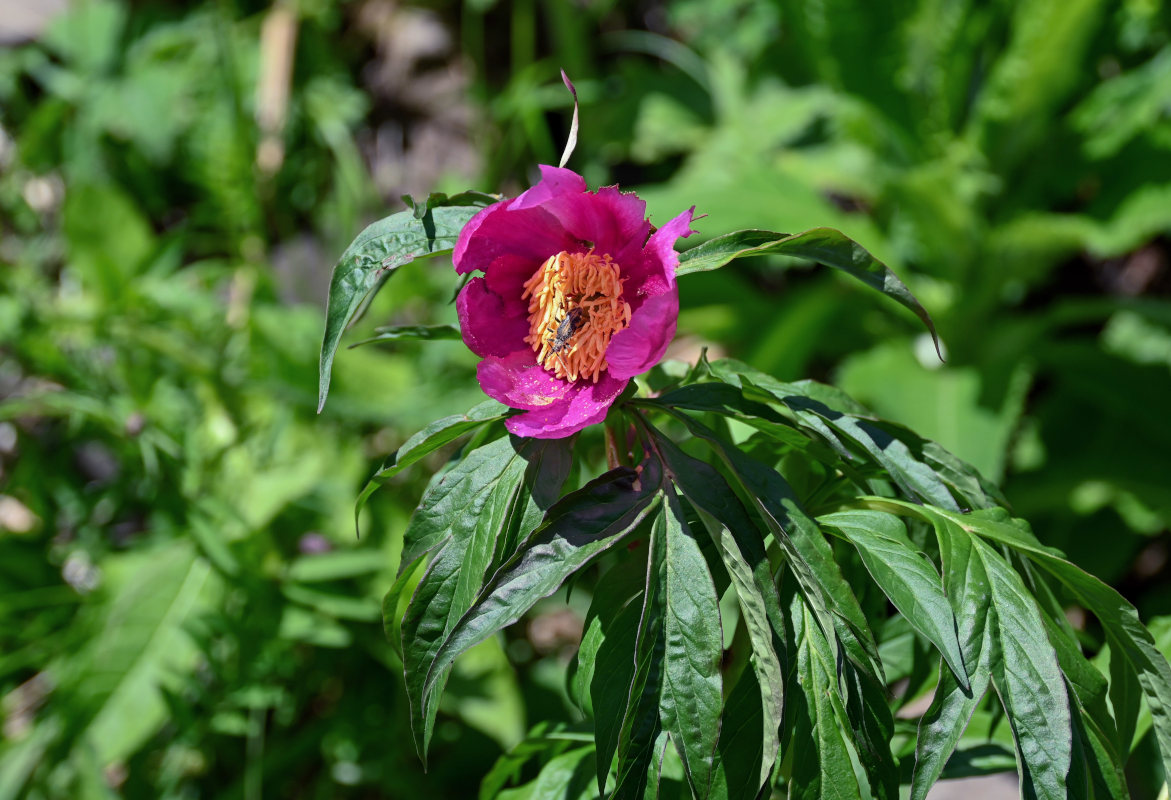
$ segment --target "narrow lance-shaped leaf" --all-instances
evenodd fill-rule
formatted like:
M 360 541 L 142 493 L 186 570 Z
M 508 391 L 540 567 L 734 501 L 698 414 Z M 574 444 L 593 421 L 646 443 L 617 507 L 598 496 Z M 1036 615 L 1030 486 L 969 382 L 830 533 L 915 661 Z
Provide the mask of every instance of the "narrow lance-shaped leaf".
M 722 475 L 707 464 L 684 454 L 673 442 L 655 432 L 656 446 L 663 455 L 676 486 L 705 519 L 736 590 L 753 650 L 751 664 L 757 680 L 740 682 L 756 688 L 763 711 L 755 716 L 764 725 L 753 743 L 761 749 L 762 757 L 756 766 L 754 793 L 761 788 L 770 775 L 779 749 L 784 697 L 784 684 L 780 653 L 784 652 L 784 619 L 761 533 Z M 720 750 L 724 750 L 722 733 Z
M 960 687 L 952 672 L 940 664 L 940 679 L 931 704 L 919 725 L 911 796 L 912 800 L 923 800 L 942 773 L 984 695 L 990 682 L 992 661 L 998 657 L 991 623 L 989 580 L 981 560 L 973 556 L 970 536 L 956 526 L 944 525 L 936 528 L 943 566 L 944 584 L 951 607 L 958 621 L 959 639 L 970 677 L 970 691 Z
M 402 471 L 432 452 L 468 433 L 492 422 L 503 419 L 509 408 L 494 400 L 488 400 L 477 405 L 464 414 L 445 417 L 433 422 L 406 441 L 396 453 L 366 484 L 355 503 L 355 526 L 360 511 L 374 491 Z
M 457 656 L 501 628 L 516 621 L 539 600 L 553 593 L 565 579 L 620 541 L 642 521 L 660 498 L 662 471 L 656 461 L 649 459 L 637 470 L 621 468 L 612 471 L 563 498 L 548 511 L 545 521 L 522 546 L 521 551 L 497 571 L 471 607 L 440 641 L 419 693 L 422 698 L 434 691 Z
M 323 408 L 328 394 L 332 364 L 344 330 L 365 300 L 399 267 L 417 258 L 433 255 L 453 249 L 461 228 L 484 206 L 476 205 L 428 206 L 421 216 L 407 210 L 397 213 L 376 222 L 364 229 L 345 251 L 334 268 L 329 291 L 326 323 L 319 363 L 319 411 Z
M 611 760 L 615 761 L 616 782 L 609 800 L 642 800 L 657 787 L 667 736 L 661 724 L 660 704 L 663 687 L 665 640 L 663 596 L 666 590 L 666 509 L 659 502 L 652 517 L 644 588 L 633 645 L 623 656 L 628 668 L 620 670 L 620 675 L 630 675 L 620 686 L 623 692 L 616 739 L 609 736 L 598 738 L 598 786 L 602 793 Z
M 418 752 L 424 759 L 437 713 L 440 690 L 445 674 L 428 692 L 422 689 L 435 655 L 447 634 L 474 601 L 491 566 L 499 543 L 525 517 L 524 508 L 534 503 L 523 479 L 529 462 L 547 443 L 510 437 L 492 442 L 467 456 L 473 464 L 472 471 L 464 471 L 444 498 L 455 502 L 440 504 L 441 517 L 428 516 L 424 526 L 446 535 L 446 542 L 434 557 L 413 596 L 402 623 L 404 673 Z
M 687 524 L 679 499 L 668 484 L 665 527 L 666 563 L 664 602 L 664 676 L 660 705 L 663 728 L 671 737 L 683 761 L 686 775 L 694 793 L 701 798 L 707 798 L 710 789 L 713 760 L 719 735 L 722 700 L 721 659 L 723 651 L 719 604 L 712 578 L 693 532 Z
M 932 523 L 941 537 L 940 548 L 968 539 L 971 561 L 978 562 L 986 579 L 990 604 L 987 624 L 992 626 L 994 655 L 989 664 L 991 680 L 1005 708 L 1016 743 L 1024 798 L 1063 798 L 1068 795 L 1066 780 L 1073 757 L 1073 724 L 1067 687 L 1037 603 L 1018 574 L 999 552 L 978 536 L 981 519 L 978 515 L 961 515 L 902 501 L 867 498 L 865 504 L 885 510 L 911 514 Z M 1032 537 L 1018 536 L 1022 542 Z
M 844 272 L 891 298 L 914 313 L 928 329 L 939 352 L 938 337 L 931 317 L 906 286 L 891 270 L 856 242 L 835 229 L 816 228 L 799 234 L 785 234 L 762 230 L 744 230 L 717 237 L 681 253 L 676 274 L 680 276 L 695 272 L 717 269 L 738 258 L 760 255 L 779 255 L 810 260 Z
M 956 622 L 938 573 L 928 559 L 917 551 L 907 536 L 904 524 L 893 515 L 869 511 L 847 511 L 820 517 L 817 522 L 837 529 L 856 547 L 868 571 L 882 590 L 904 617 L 938 649 L 962 688 L 967 691 L 970 687 L 956 630 Z
M 1115 590 L 1061 557 L 1059 552 L 1040 544 L 1028 530 L 1016 521 L 1008 521 L 980 512 L 964 515 L 931 508 L 934 516 L 948 519 L 972 533 L 1018 550 L 1059 580 L 1082 606 L 1099 619 L 1111 649 L 1111 658 L 1121 657 L 1136 676 L 1150 711 L 1165 772 L 1171 775 L 1171 666 L 1159 650 L 1151 633 L 1142 623 L 1135 608 Z M 921 517 L 928 511 L 923 507 L 886 498 L 869 497 L 857 501 L 871 507 Z
M 730 476 L 741 485 L 788 558 L 788 562 L 830 646 L 835 649 L 834 661 L 840 664 L 840 691 L 876 798 L 894 798 L 897 794 L 898 774 L 889 748 L 894 726 L 885 698 L 885 681 L 875 642 L 857 598 L 843 577 L 829 545 L 816 524 L 798 504 L 792 490 L 776 470 L 750 458 L 686 414 L 666 406 L 647 403 L 678 417 L 694 434 L 708 442 L 730 470 Z M 839 662 L 836 650 L 840 647 L 845 659 Z
M 397 341 L 418 341 L 459 340 L 461 336 L 459 329 L 450 325 L 403 325 L 377 328 L 374 336 L 349 345 L 349 349 L 364 345 Z

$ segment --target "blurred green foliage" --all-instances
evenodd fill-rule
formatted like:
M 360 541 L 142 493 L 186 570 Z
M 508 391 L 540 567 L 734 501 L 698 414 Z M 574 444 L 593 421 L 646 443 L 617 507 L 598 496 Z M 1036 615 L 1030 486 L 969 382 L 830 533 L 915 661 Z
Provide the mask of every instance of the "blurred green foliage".
M 582 134 L 574 164 L 592 182 L 639 186 L 655 218 L 695 203 L 703 238 L 750 225 L 777 230 L 838 226 L 897 270 L 934 315 L 949 350 L 946 366 L 934 362 L 912 318 L 835 278 L 779 261 L 750 263 L 683 280 L 680 356 L 708 342 L 782 378 L 829 377 L 877 412 L 937 440 L 996 480 L 1041 538 L 1129 595 L 1147 616 L 1171 613 L 1166 581 L 1171 475 L 1171 6 L 1160 0 L 1008 0 L 591 2 L 265 3 L 222 0 L 185 5 L 88 0 L 56 19 L 32 43 L 0 49 L 0 706 L 0 797 L 462 797 L 536 719 L 572 720 L 561 686 L 575 624 L 554 602 L 531 625 L 469 653 L 450 683 L 427 776 L 412 752 L 398 658 L 383 636 L 378 605 L 392 579 L 404 524 L 438 459 L 400 477 L 371 500 L 361 538 L 353 536 L 352 500 L 378 462 L 427 421 L 477 403 L 473 358 L 458 342 L 402 343 L 341 353 L 326 413 L 315 416 L 315 373 L 329 260 L 370 219 L 383 215 L 398 191 L 521 188 L 538 162 L 556 163 L 570 108 L 556 67 L 575 78 L 582 101 Z M 453 323 L 454 275 L 433 263 L 404 269 L 359 325 Z M 287 104 L 280 103 L 280 54 L 292 57 Z

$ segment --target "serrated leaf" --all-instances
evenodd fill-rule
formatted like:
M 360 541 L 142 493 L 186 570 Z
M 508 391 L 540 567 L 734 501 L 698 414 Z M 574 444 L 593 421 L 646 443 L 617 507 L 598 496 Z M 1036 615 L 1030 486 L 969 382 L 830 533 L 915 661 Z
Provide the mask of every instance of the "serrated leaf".
M 661 470 L 655 460 L 648 460 L 637 470 L 621 468 L 612 471 L 563 498 L 548 511 L 544 523 L 524 543 L 519 552 L 495 573 L 465 614 L 446 632 L 436 638 L 424 679 L 412 695 L 413 704 L 438 692 L 446 672 L 458 655 L 503 627 L 516 621 L 539 600 L 557 590 L 564 580 L 621 540 L 649 514 L 658 500 L 661 487 Z
M 962 688 L 968 692 L 970 686 L 957 635 L 956 620 L 948 603 L 939 574 L 929 560 L 918 552 L 907 536 L 904 524 L 894 515 L 871 511 L 846 511 L 819 517 L 818 523 L 836 528 L 854 544 L 871 576 L 903 616 L 938 649 Z
M 428 205 L 421 217 L 410 211 L 399 212 L 376 222 L 364 229 L 345 251 L 334 267 L 328 298 L 326 323 L 319 363 L 319 393 L 318 412 L 323 408 L 328 394 L 332 364 L 343 333 L 362 303 L 388 279 L 397 268 L 417 258 L 435 255 L 452 249 L 461 229 L 482 207 L 477 205 L 449 206 Z
M 916 315 L 929 331 L 939 352 L 939 341 L 931 317 L 902 281 L 886 266 L 861 246 L 837 230 L 829 228 L 817 228 L 798 234 L 786 234 L 761 230 L 744 230 L 717 237 L 680 254 L 676 276 L 716 269 L 738 258 L 762 255 L 778 255 L 810 260 L 844 272 L 893 299 Z
M 719 735 L 722 698 L 721 660 L 723 649 L 719 604 L 712 578 L 693 531 L 688 524 L 674 489 L 668 486 L 665 525 L 666 566 L 664 592 L 664 675 L 660 706 L 662 724 L 677 748 L 693 791 L 699 798 L 706 798 L 710 791 L 712 767 Z

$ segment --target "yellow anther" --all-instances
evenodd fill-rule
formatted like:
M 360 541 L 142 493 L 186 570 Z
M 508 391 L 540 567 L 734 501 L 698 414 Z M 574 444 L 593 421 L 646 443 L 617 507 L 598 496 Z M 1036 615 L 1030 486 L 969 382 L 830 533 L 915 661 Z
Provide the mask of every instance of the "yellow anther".
M 596 383 L 601 373 L 606 369 L 605 354 L 613 335 L 630 324 L 630 307 L 622 298 L 622 278 L 619 266 L 608 256 L 591 253 L 559 253 L 549 258 L 526 283 L 522 299 L 528 299 L 530 333 L 525 340 L 537 354 L 537 362 L 560 378 L 570 380 L 589 379 Z

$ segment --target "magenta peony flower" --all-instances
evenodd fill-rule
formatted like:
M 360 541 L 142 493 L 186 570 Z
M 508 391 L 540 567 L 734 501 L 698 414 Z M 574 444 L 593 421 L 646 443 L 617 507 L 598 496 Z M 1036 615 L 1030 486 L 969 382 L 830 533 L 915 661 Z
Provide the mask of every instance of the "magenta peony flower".
M 511 417 L 505 424 L 514 435 L 559 439 L 601 421 L 631 378 L 658 364 L 675 333 L 678 313 L 675 240 L 690 235 L 694 206 L 656 231 L 645 217 L 645 202 L 612 186 L 588 193 L 584 178 L 568 169 L 541 166 L 542 181 L 516 198 L 497 203 L 476 214 L 461 231 L 452 258 L 458 273 L 484 272 L 466 285 L 456 300 L 463 339 L 471 350 L 485 359 L 478 366 L 478 379 L 486 394 L 525 413 Z

